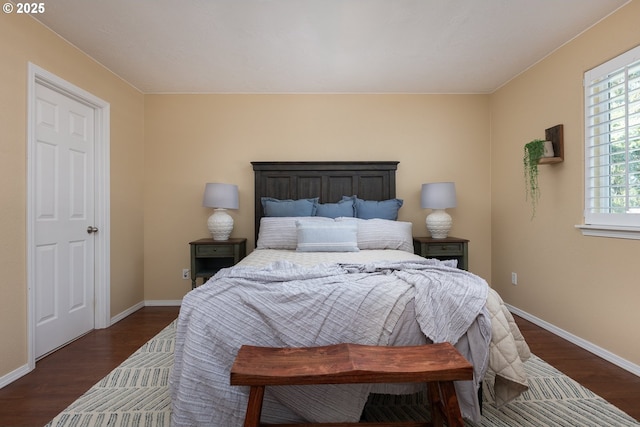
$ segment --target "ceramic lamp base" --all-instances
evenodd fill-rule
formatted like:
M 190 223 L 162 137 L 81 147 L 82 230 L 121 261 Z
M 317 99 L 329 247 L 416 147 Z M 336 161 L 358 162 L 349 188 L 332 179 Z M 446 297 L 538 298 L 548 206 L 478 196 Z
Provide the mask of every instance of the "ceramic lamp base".
M 227 213 L 225 209 L 215 209 L 213 214 L 209 217 L 207 222 L 208 228 L 211 234 L 213 239 L 217 241 L 221 241 L 228 240 L 231 233 L 233 229 L 234 222 L 232 217 Z
M 428 215 L 426 219 L 426 226 L 431 235 L 432 238 L 437 239 L 442 239 L 447 237 L 452 225 L 452 219 L 450 215 L 443 209 L 434 209 L 433 212 Z

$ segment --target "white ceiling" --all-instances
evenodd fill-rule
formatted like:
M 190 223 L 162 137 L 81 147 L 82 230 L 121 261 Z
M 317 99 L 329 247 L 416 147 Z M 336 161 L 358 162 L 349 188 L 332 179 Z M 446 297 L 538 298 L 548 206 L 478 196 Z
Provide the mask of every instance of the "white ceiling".
M 623 5 L 630 0 L 102 0 L 57 0 L 46 2 L 46 13 L 34 17 L 144 93 L 490 93 Z

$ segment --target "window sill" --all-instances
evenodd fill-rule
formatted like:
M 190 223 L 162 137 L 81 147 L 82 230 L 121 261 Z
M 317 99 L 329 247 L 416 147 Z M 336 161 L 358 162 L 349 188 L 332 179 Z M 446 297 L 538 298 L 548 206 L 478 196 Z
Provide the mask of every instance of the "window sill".
M 631 239 L 640 239 L 640 227 L 626 226 L 591 225 L 582 224 L 574 226 L 579 229 L 584 236 Z

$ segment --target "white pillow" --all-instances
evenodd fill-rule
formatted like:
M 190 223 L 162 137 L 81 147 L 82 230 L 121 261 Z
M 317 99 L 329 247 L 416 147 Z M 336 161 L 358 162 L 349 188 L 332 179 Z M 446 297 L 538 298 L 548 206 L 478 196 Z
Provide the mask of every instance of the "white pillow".
M 357 224 L 353 223 L 321 222 L 316 221 L 296 220 L 297 230 L 297 246 L 296 250 L 302 252 L 355 252 L 359 251 L 357 243 Z
M 284 249 L 295 250 L 297 246 L 297 238 L 296 221 L 301 217 L 262 217 L 260 223 L 260 227 L 257 240 L 256 249 Z M 314 222 L 328 222 L 333 223 L 334 219 L 323 217 L 304 217 L 305 221 Z
M 394 249 L 401 250 L 412 253 L 414 252 L 412 232 L 412 222 L 397 221 L 382 219 L 361 219 L 355 218 L 341 217 L 336 219 L 336 222 L 349 222 L 356 223 L 358 227 L 357 238 L 358 246 L 360 250 L 371 249 Z

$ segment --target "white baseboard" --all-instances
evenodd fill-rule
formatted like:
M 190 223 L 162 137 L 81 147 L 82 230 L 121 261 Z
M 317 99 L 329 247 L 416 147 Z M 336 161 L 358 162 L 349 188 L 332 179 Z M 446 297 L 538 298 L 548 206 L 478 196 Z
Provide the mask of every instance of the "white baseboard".
M 562 329 L 513 306 L 506 304 L 507 308 L 513 313 L 562 338 L 580 347 L 637 376 L 640 376 L 640 366 L 616 355 L 607 350 Z
M 181 306 L 182 300 L 146 300 L 138 303 L 111 318 L 111 325 L 112 325 L 132 314 L 136 311 L 146 306 Z
M 27 363 L 15 370 L 4 375 L 0 379 L 0 389 L 6 386 L 32 371 Z
M 111 318 L 111 322 L 109 326 L 110 326 L 118 322 L 123 319 L 132 314 L 136 311 L 144 307 L 145 303 L 142 301 L 127 309 L 122 312 Z
M 145 300 L 144 303 L 145 306 L 181 306 L 182 300 Z

